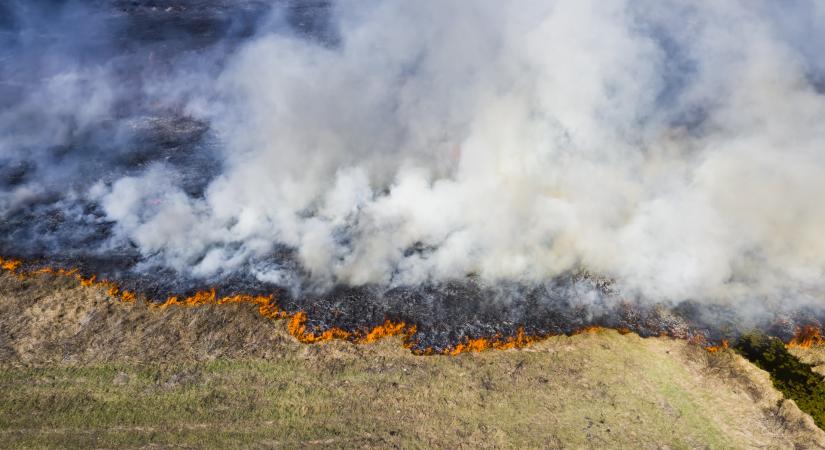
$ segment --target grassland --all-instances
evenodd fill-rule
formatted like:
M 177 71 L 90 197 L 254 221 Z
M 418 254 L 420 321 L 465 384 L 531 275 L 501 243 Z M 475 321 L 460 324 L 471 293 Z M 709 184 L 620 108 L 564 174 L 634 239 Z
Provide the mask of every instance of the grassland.
M 243 305 L 155 311 L 140 305 L 114 304 L 105 294 L 56 279 L 20 281 L 4 276 L 0 281 L 0 444 L 8 448 L 79 447 L 96 448 L 241 447 L 274 448 L 426 448 L 822 448 L 825 437 L 794 405 L 773 388 L 767 374 L 731 352 L 710 353 L 681 341 L 663 338 L 647 339 L 605 331 L 553 338 L 523 350 L 485 352 L 454 357 L 412 355 L 391 338 L 368 346 L 337 342 L 307 346 L 288 337 L 283 322 L 265 320 Z

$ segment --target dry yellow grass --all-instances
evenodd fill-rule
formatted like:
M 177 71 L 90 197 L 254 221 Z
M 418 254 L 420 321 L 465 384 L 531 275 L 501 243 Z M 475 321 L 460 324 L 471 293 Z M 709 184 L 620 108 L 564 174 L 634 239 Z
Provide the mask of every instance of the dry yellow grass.
M 797 347 L 789 348 L 790 353 L 797 357 L 803 362 L 814 366 L 813 370 L 825 376 L 825 345 L 816 345 L 807 348 Z
M 173 308 L 162 311 L 111 302 L 103 292 L 80 288 L 65 280 L 46 278 L 22 282 L 5 275 L 0 280 L 0 442 L 9 447 L 141 447 L 145 446 L 224 447 L 228 446 L 291 447 L 594 448 L 821 448 L 825 437 L 795 406 L 773 389 L 767 374 L 731 352 L 712 354 L 681 341 L 661 338 L 649 339 L 607 331 L 551 339 L 524 350 L 482 352 L 455 357 L 411 355 L 395 338 L 368 345 L 334 342 L 309 346 L 297 343 L 287 334 L 284 323 L 260 318 L 252 308 L 239 305 L 193 309 Z

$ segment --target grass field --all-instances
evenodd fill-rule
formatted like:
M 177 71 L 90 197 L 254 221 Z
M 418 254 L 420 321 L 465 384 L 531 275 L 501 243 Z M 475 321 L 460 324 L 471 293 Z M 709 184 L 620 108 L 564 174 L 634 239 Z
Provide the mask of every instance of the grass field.
M 394 338 L 363 346 L 338 341 L 317 345 L 301 345 L 287 335 L 284 322 L 265 320 L 243 305 L 159 311 L 111 303 L 104 295 L 56 280 L 18 282 L 0 279 L 0 442 L 3 447 L 169 448 L 173 447 L 452 448 L 818 448 L 825 445 L 825 438 L 807 417 L 773 388 L 766 373 L 729 351 L 712 354 L 681 341 L 663 338 L 644 339 L 607 330 L 568 337 L 556 337 L 522 350 L 484 352 L 457 356 L 413 356 Z
M 760 376 L 746 372 L 741 379 L 734 378 L 742 361 L 731 355 L 705 355 L 669 339 L 645 340 L 612 332 L 560 338 L 526 351 L 496 352 L 450 357 L 414 357 L 388 341 L 364 350 L 345 343 L 332 343 L 278 360 L 217 360 L 209 362 L 151 365 L 106 364 L 41 368 L 6 367 L 0 371 L 0 427 L 7 447 L 140 447 L 149 444 L 196 447 L 250 446 L 401 447 L 579 447 L 606 446 L 655 448 L 662 443 L 678 448 L 740 448 L 764 445 L 789 448 L 810 438 L 790 431 L 777 409 L 771 412 L 771 404 L 778 401 Z

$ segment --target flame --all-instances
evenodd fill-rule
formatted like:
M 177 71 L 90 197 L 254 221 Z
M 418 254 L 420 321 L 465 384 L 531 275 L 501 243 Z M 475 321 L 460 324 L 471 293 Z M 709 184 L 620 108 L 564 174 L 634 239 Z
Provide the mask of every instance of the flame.
M 825 338 L 822 334 L 822 329 L 813 325 L 807 325 L 797 329 L 793 338 L 788 342 L 787 346 L 790 348 L 809 348 L 815 346 L 820 346 L 825 344 Z
M 423 350 L 416 350 L 415 354 L 426 355 L 440 354 L 444 355 L 455 356 L 464 353 L 474 353 L 489 350 L 504 350 L 524 348 L 545 340 L 557 334 L 526 334 L 524 327 L 519 327 L 515 336 L 510 336 L 504 337 L 498 334 L 489 339 L 484 337 L 478 338 L 466 339 L 462 342 L 438 352 L 431 348 L 427 348 Z M 588 333 L 596 333 L 607 329 L 597 325 L 592 325 L 580 329 L 573 332 L 572 335 Z M 624 328 L 616 330 L 621 334 L 626 334 L 632 332 L 628 329 Z
M 369 331 L 366 335 L 359 339 L 359 342 L 366 343 L 372 343 L 378 340 L 386 337 L 402 335 L 411 337 L 416 331 L 416 326 L 409 326 L 403 322 L 393 322 L 389 320 L 385 320 L 385 322 Z
M 416 327 L 405 323 L 386 320 L 381 324 L 366 331 L 349 331 L 335 327 L 330 328 L 318 333 L 311 330 L 307 325 L 307 317 L 304 312 L 300 311 L 291 316 L 287 326 L 288 332 L 300 342 L 308 344 L 337 340 L 348 340 L 357 343 L 373 343 L 380 339 L 393 336 L 404 336 L 405 347 L 412 348 L 412 337 L 416 332 Z
M 573 335 L 579 334 L 592 333 L 596 333 L 602 331 L 604 328 L 600 326 L 596 325 L 590 325 L 592 326 L 587 326 L 574 332 Z
M 443 355 L 455 356 L 464 353 L 474 353 L 489 350 L 506 350 L 526 347 L 550 337 L 552 335 L 530 335 L 526 333 L 523 327 L 519 327 L 515 336 L 502 337 L 499 333 L 491 338 L 485 338 L 485 337 L 468 339 L 451 347 L 446 348 L 439 353 L 430 348 L 416 351 L 417 354 L 430 355 L 438 353 Z
M 187 297 L 169 296 L 167 300 L 161 303 L 149 302 L 150 308 L 163 310 L 172 307 L 197 307 L 212 304 L 216 305 L 235 304 L 251 304 L 257 306 L 259 314 L 264 317 L 271 319 L 281 319 L 287 317 L 287 313 L 283 311 L 277 306 L 273 295 L 264 296 L 260 295 L 237 294 L 218 298 L 214 288 L 207 291 L 200 291 L 191 296 Z
M 348 332 L 338 328 L 331 328 L 317 334 L 309 329 L 306 324 L 307 320 L 307 316 L 304 312 L 300 311 L 293 315 L 289 321 L 287 326 L 289 333 L 301 342 L 309 344 L 329 341 L 333 339 L 339 339 L 343 340 L 347 339 L 352 335 Z
M 318 343 L 333 340 L 347 340 L 359 343 L 372 343 L 383 338 L 393 336 L 404 336 L 405 347 L 413 348 L 412 336 L 418 331 L 414 325 L 386 320 L 381 324 L 369 329 L 351 332 L 338 328 L 330 328 L 319 333 L 310 329 L 307 325 L 307 316 L 302 310 L 291 315 L 277 306 L 274 296 L 239 294 L 219 298 L 214 288 L 207 291 L 200 291 L 188 297 L 171 296 L 161 303 L 146 301 L 150 308 L 162 310 L 173 307 L 197 307 L 206 305 L 243 304 L 251 304 L 257 306 L 259 315 L 271 319 L 289 319 L 287 328 L 290 334 L 302 343 Z M 22 279 L 26 279 L 45 274 L 74 278 L 82 287 L 103 287 L 109 296 L 131 304 L 136 301 L 137 295 L 133 292 L 121 289 L 113 282 L 106 280 L 98 280 L 96 276 L 83 277 L 77 269 L 55 269 L 47 267 L 25 272 L 17 270 L 24 264 L 18 260 L 0 258 L 0 269 L 5 270 Z
M 134 302 L 136 298 L 135 293 L 125 290 L 121 291 L 115 283 L 105 280 L 100 280 L 94 275 L 88 278 L 83 277 L 77 269 L 56 269 L 48 267 L 44 267 L 27 272 L 17 270 L 23 265 L 22 261 L 0 257 L 0 268 L 9 272 L 19 279 L 24 280 L 40 275 L 49 274 L 63 277 L 74 278 L 82 287 L 100 287 L 104 288 L 109 296 L 117 298 L 125 302 Z
M 18 260 L 9 260 L 0 258 L 0 267 L 5 270 L 12 272 L 15 272 L 22 264 L 22 262 Z
M 200 291 L 188 297 L 171 296 L 161 303 L 144 300 L 150 308 L 162 310 L 175 307 L 187 308 L 208 305 L 241 304 L 257 305 L 260 316 L 271 319 L 287 319 L 287 331 L 300 342 L 308 344 L 320 343 L 335 340 L 345 340 L 356 343 L 372 343 L 387 337 L 401 336 L 403 345 L 417 355 L 434 355 L 438 354 L 452 356 L 489 350 L 503 350 L 523 348 L 547 339 L 555 334 L 533 335 L 526 333 L 524 327 L 519 327 L 515 335 L 505 337 L 499 334 L 491 337 L 469 338 L 453 346 L 438 350 L 428 347 L 423 349 L 415 348 L 417 327 L 413 324 L 385 320 L 382 324 L 366 329 L 350 331 L 335 327 L 319 331 L 308 325 L 307 313 L 301 311 L 290 313 L 279 308 L 273 294 L 269 296 L 241 294 L 218 297 L 215 288 L 205 291 Z M 98 280 L 96 276 L 83 277 L 77 269 L 55 269 L 47 267 L 25 272 L 19 270 L 23 265 L 23 261 L 0 258 L 0 270 L 5 270 L 22 280 L 44 274 L 50 274 L 75 279 L 82 287 L 99 287 L 105 289 L 107 295 L 126 303 L 134 303 L 137 299 L 137 293 L 122 289 L 116 283 L 106 280 Z M 594 333 L 605 329 L 599 326 L 588 326 L 574 332 L 573 334 Z M 714 352 L 728 346 L 727 341 L 723 341 L 721 346 L 707 346 L 708 351 Z M 629 328 L 618 328 L 618 333 L 625 334 L 632 332 Z M 823 340 L 817 329 L 817 343 Z
M 723 339 L 719 345 L 713 345 L 705 347 L 706 350 L 711 353 L 716 353 L 725 349 L 729 349 L 729 342 L 727 339 Z

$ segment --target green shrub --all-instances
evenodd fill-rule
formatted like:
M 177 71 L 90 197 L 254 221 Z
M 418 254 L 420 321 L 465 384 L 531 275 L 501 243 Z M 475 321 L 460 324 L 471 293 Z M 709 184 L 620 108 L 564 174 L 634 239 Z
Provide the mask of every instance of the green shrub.
M 825 429 L 825 377 L 812 371 L 812 365 L 803 363 L 789 352 L 782 341 L 774 337 L 769 337 L 761 333 L 753 332 L 740 337 L 734 347 L 736 351 L 756 365 L 770 374 L 774 386 L 788 398 L 793 399 L 801 410 L 811 415 L 818 426 Z

